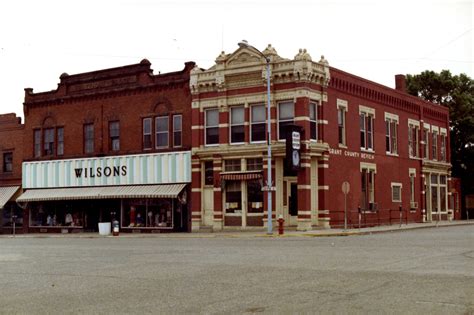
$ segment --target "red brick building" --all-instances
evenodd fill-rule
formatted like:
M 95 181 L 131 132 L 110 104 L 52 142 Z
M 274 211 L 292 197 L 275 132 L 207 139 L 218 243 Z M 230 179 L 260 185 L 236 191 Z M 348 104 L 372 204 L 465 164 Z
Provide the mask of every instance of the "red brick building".
M 0 115 L 0 161 L 1 165 L 0 172 L 0 233 L 10 233 L 12 225 L 12 216 L 16 216 L 18 226 L 22 227 L 22 212 L 16 205 L 15 201 L 16 197 L 20 192 L 21 180 L 21 171 L 23 140 L 23 134 L 24 126 L 21 122 L 21 118 L 12 113 Z
M 318 227 L 336 227 L 344 224 L 344 195 L 341 190 L 342 183 L 347 182 L 350 188 L 347 198 L 348 225 L 357 226 L 360 208 L 362 224 L 387 224 L 399 219 L 401 208 L 403 220 L 416 222 L 453 219 L 453 212 L 448 204 L 450 164 L 448 109 L 408 95 L 404 90 L 404 76 L 397 76 L 397 89 L 392 89 L 331 67 L 323 57 L 315 63 L 306 50 L 302 50 L 292 59 L 284 59 L 269 45 L 262 53 L 270 59 L 271 79 L 272 170 L 275 190 L 273 197 L 273 220 L 282 215 L 286 225 L 302 230 Z M 266 84 L 265 59 L 259 51 L 250 46 L 241 48 L 230 54 L 220 53 L 214 66 L 207 70 L 196 68 L 191 72 L 190 86 L 192 95 L 192 225 L 195 230 L 203 229 L 250 228 L 267 226 L 267 194 L 261 193 L 267 177 L 266 159 Z M 293 124 L 301 133 L 300 159 L 293 168 L 285 143 L 286 127 Z
M 183 71 L 154 75 L 149 61 L 145 59 L 138 64 L 72 75 L 62 74 L 57 89 L 46 92 L 34 93 L 32 88 L 25 88 L 24 112 L 25 116 L 23 151 L 23 194 L 16 200 L 24 209 L 25 232 L 68 232 L 97 230 L 97 223 L 118 220 L 123 231 L 140 232 L 184 231 L 188 229 L 188 188 L 190 181 L 190 168 L 191 128 L 186 128 L 191 122 L 191 97 L 189 91 L 189 74 L 195 63 L 186 63 Z

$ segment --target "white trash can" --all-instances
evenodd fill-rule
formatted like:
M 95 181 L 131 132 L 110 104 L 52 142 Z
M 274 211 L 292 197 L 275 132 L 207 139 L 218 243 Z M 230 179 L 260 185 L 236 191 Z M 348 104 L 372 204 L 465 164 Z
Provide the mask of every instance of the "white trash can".
M 98 224 L 99 226 L 99 235 L 105 236 L 110 235 L 111 231 L 111 222 L 103 222 Z

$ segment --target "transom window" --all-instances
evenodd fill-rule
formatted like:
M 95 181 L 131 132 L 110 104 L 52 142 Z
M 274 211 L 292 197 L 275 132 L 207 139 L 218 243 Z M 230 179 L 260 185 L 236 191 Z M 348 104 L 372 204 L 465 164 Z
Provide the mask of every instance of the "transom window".
M 294 122 L 294 103 L 292 102 L 283 102 L 285 103 L 280 103 L 278 107 L 279 111 L 278 122 L 278 126 L 279 130 L 278 137 L 279 140 L 284 140 L 286 137 L 286 128 L 288 125 L 292 125 Z
M 266 118 L 265 110 L 265 106 L 263 105 L 255 105 L 251 106 L 251 127 L 250 141 L 253 142 L 261 142 L 265 141 L 265 116 Z
M 261 170 L 263 169 L 263 163 L 262 158 L 248 158 L 247 161 L 247 169 L 248 171 Z
M 225 160 L 225 171 L 231 172 L 234 171 L 241 171 L 241 160 L 239 159 L 227 159 L 229 160 Z
M 240 106 L 236 107 L 232 107 L 231 110 L 231 116 L 230 137 L 231 143 L 243 143 L 245 140 L 245 134 L 244 123 L 245 119 L 244 114 L 244 108 L 243 106 Z
M 219 144 L 219 113 L 218 109 L 211 109 L 205 111 L 205 144 L 208 145 L 215 145 Z

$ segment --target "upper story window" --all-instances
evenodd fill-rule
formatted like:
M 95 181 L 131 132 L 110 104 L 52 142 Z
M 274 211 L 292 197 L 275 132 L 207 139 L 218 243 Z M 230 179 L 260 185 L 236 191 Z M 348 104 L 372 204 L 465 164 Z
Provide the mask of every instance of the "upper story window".
M 230 119 L 231 123 L 230 130 L 230 142 L 233 143 L 243 143 L 245 140 L 245 134 L 244 123 L 245 119 L 244 114 L 244 108 L 243 106 L 240 106 L 236 107 L 231 107 L 231 115 Z
M 441 135 L 440 137 L 441 141 L 440 148 L 440 160 L 442 161 L 446 161 L 446 137 L 445 135 Z
M 218 109 L 211 109 L 205 111 L 205 144 L 208 145 L 218 145 L 219 143 L 219 113 Z
M 42 129 L 36 129 L 33 131 L 34 135 L 34 143 L 33 154 L 35 158 L 43 156 L 51 156 L 55 155 L 60 156 L 64 154 L 64 127 L 49 127 Z M 55 144 L 57 140 L 57 146 Z
M 236 171 L 241 171 L 241 160 L 239 159 L 227 159 L 229 160 L 225 160 L 225 171 L 229 172 Z
M 34 129 L 34 157 L 40 157 L 41 155 L 41 131 L 40 129 L 36 129 L 35 131 Z
M 173 146 L 176 147 L 181 147 L 182 145 L 182 115 L 174 115 L 173 118 Z
M 360 132 L 360 143 L 361 149 L 370 150 L 374 150 L 373 141 L 373 131 L 374 131 L 373 127 L 375 115 L 375 110 L 364 106 L 359 106 L 359 110 Z
M 415 158 L 419 157 L 419 138 L 418 140 L 419 134 L 419 122 L 415 121 L 413 121 L 409 119 L 408 126 L 408 141 L 409 157 Z
M 294 103 L 292 102 L 285 102 L 278 104 L 278 139 L 283 141 L 286 137 L 286 128 L 288 125 L 292 125 L 294 122 Z
M 49 156 L 54 154 L 54 139 L 55 135 L 54 132 L 54 128 L 43 129 L 44 140 L 43 138 L 43 155 L 45 156 Z
M 398 115 L 388 114 L 390 113 L 385 113 L 386 138 L 386 152 L 389 154 L 398 154 L 397 131 L 398 119 Z
M 337 110 L 338 132 L 338 143 L 343 146 L 346 146 L 346 113 L 348 109 L 348 106 L 347 101 L 338 99 L 337 102 Z
M 169 143 L 169 117 L 167 116 L 160 116 L 155 118 L 155 148 L 161 148 L 168 147 Z
M 438 158 L 438 145 L 437 143 L 438 133 L 435 129 L 432 133 L 432 158 L 433 160 L 437 160 Z
M 57 129 L 57 155 L 60 156 L 64 154 L 64 128 L 62 127 L 58 128 Z
M 410 202 L 413 203 L 415 202 L 415 182 L 416 170 L 414 169 L 409 169 L 410 190 Z M 411 206 L 412 210 L 414 208 L 416 208 Z
M 13 153 L 11 152 L 5 152 L 7 153 L 3 153 L 3 172 L 12 172 L 13 170 Z
M 143 149 L 146 150 L 152 149 L 152 118 L 144 118 L 143 121 Z
M 114 122 L 109 122 L 109 149 L 112 151 L 119 151 L 120 149 L 120 126 L 119 121 L 112 121 Z
M 92 124 L 84 124 L 83 129 L 84 127 L 84 152 L 87 153 L 93 153 L 94 151 L 94 125 Z
M 318 138 L 318 126 L 317 122 L 318 116 L 317 110 L 319 105 L 315 102 L 311 102 L 309 105 L 309 110 L 310 130 L 310 139 L 313 140 L 317 140 Z
M 251 128 L 250 141 L 253 142 L 261 142 L 265 141 L 265 106 L 263 105 L 254 105 L 252 106 L 251 107 L 251 123 L 250 130 Z
M 263 168 L 263 163 L 262 158 L 248 158 L 246 162 L 247 164 L 247 170 L 249 171 L 253 171 L 262 170 Z
M 424 157 L 425 159 L 429 159 L 429 127 L 424 127 L 424 133 L 423 137 L 424 143 Z

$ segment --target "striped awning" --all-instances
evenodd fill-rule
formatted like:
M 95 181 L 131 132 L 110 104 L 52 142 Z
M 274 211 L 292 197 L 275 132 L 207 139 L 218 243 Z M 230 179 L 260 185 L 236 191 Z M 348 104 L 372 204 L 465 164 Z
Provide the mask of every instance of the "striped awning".
M 31 189 L 24 192 L 21 196 L 17 198 L 17 202 L 45 201 L 60 200 L 73 200 L 96 199 L 115 199 L 146 198 L 176 198 L 186 185 L 187 184 L 162 184 L 164 185 L 128 186 L 116 186 L 94 187 L 61 188 L 47 189 Z
M 4 206 L 13 196 L 19 189 L 21 187 L 17 186 L 6 186 L 4 187 L 0 187 L 0 208 L 1 210 Z
M 259 172 L 244 172 L 234 173 L 236 172 L 228 173 L 220 173 L 221 179 L 222 180 L 249 180 L 260 179 L 263 177 L 261 171 L 257 171 Z

